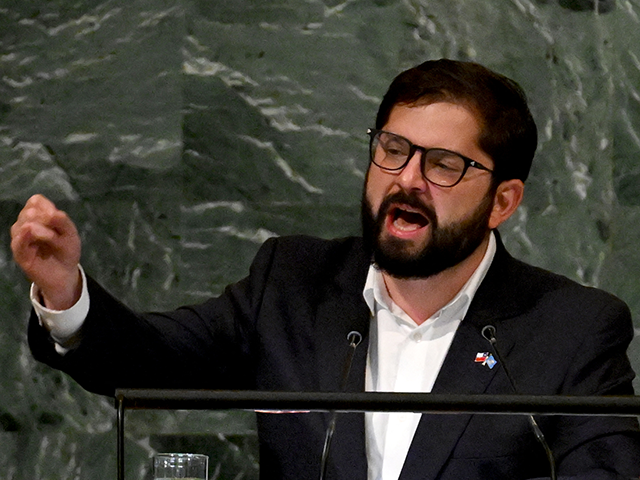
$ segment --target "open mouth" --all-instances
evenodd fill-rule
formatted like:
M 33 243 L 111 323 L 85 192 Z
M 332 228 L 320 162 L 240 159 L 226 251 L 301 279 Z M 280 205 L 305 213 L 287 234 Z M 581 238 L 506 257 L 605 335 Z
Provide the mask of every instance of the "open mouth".
M 430 223 L 428 218 L 421 212 L 415 209 L 405 205 L 393 207 L 389 210 L 388 219 L 391 229 L 396 231 L 399 233 L 412 233 L 420 230 L 426 227 Z

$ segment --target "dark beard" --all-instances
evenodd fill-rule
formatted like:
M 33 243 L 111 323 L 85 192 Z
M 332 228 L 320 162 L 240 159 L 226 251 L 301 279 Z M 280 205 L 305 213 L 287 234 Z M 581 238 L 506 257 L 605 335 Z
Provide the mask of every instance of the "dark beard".
M 385 198 L 381 205 L 377 216 L 374 216 L 370 203 L 366 197 L 366 187 L 362 202 L 361 213 L 365 248 L 372 256 L 374 263 L 382 270 L 394 277 L 403 279 L 418 278 L 426 278 L 437 274 L 460 263 L 467 258 L 478 248 L 489 232 L 488 224 L 493 204 L 493 191 L 489 192 L 471 215 L 459 222 L 445 227 L 438 227 L 437 217 L 433 209 L 423 203 L 414 195 L 401 191 Z M 416 252 L 409 251 L 407 241 L 393 237 L 382 240 L 381 236 L 388 209 L 394 203 L 404 203 L 420 210 L 430 223 L 431 237 L 426 245 L 420 250 Z

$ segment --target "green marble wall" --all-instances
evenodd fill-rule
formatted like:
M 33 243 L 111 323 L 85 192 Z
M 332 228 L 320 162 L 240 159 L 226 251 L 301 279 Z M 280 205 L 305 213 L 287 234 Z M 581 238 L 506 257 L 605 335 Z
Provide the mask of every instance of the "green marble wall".
M 501 231 L 509 248 L 520 258 L 617 293 L 631 305 L 636 322 L 640 322 L 640 162 L 640 0 L 296 0 L 0 0 L 0 399 L 0 479 L 115 478 L 115 439 L 113 402 L 87 393 L 65 376 L 33 362 L 26 346 L 25 329 L 28 314 L 27 283 L 11 261 L 8 230 L 25 200 L 33 193 L 43 192 L 72 214 L 84 239 L 83 264 L 88 271 L 133 308 L 162 309 L 204 299 L 245 274 L 258 245 L 268 236 L 301 233 L 330 237 L 358 233 L 360 191 L 366 164 L 366 128 L 372 125 L 377 105 L 390 80 L 402 69 L 429 58 L 473 59 L 518 80 L 529 94 L 542 138 L 522 209 Z M 219 412 L 131 412 L 127 421 L 127 478 L 145 478 L 149 456 L 155 449 L 211 452 L 213 478 L 256 478 L 255 429 L 251 414 Z M 640 372 L 640 347 L 632 345 L 634 367 Z

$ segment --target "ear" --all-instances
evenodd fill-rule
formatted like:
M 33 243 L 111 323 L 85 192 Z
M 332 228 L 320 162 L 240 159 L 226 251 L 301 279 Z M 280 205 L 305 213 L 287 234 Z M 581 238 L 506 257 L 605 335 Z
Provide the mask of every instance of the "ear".
M 522 200 L 524 192 L 524 183 L 518 179 L 511 179 L 501 182 L 498 186 L 494 198 L 492 211 L 489 220 L 489 226 L 492 230 L 496 228 L 509 218 L 510 218 L 520 204 Z

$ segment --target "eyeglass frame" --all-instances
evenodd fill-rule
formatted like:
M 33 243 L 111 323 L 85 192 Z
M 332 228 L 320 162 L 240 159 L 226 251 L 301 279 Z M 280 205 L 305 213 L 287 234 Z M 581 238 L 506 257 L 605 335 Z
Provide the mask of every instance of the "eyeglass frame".
M 433 184 L 445 188 L 450 188 L 455 186 L 461 182 L 470 167 L 489 172 L 493 174 L 495 172 L 479 162 L 454 151 L 438 147 L 428 148 L 414 144 L 407 138 L 397 134 L 381 129 L 370 128 L 366 130 L 370 138 L 369 147 L 369 152 L 370 162 L 383 170 L 392 171 L 402 171 L 417 152 L 421 152 L 420 163 L 421 161 L 421 172 L 424 179 Z M 450 185 L 441 185 L 427 178 L 425 171 L 424 164 L 427 152 L 435 150 L 453 154 L 461 158 L 464 162 L 465 166 L 461 173 L 460 178 L 454 183 Z M 375 162 L 375 153 L 373 149 L 373 143 L 375 138 L 381 133 L 385 133 L 399 138 L 406 142 L 409 146 L 409 153 L 405 162 L 400 167 L 392 168 L 382 166 Z

